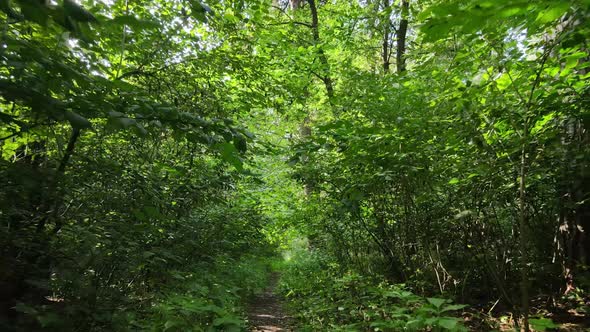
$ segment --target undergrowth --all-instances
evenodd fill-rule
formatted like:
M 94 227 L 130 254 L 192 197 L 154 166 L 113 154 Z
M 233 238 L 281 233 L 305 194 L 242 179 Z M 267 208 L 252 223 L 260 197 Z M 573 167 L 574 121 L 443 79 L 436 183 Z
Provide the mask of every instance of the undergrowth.
M 160 285 L 159 290 L 145 295 L 129 298 L 125 304 L 111 310 L 102 309 L 97 312 L 80 312 L 80 308 L 72 304 L 37 306 L 19 306 L 18 310 L 36 318 L 45 331 L 53 331 L 76 330 L 80 319 L 94 322 L 91 326 L 85 325 L 91 331 L 190 331 L 199 332 L 222 331 L 232 332 L 246 330 L 245 310 L 244 305 L 248 298 L 262 291 L 268 282 L 270 264 L 268 259 L 248 255 L 237 259 L 226 256 L 220 256 L 212 262 L 198 264 L 181 271 L 168 271 L 173 278 Z M 69 316 L 70 320 L 62 318 Z
M 360 275 L 352 271 L 342 271 L 339 265 L 318 254 L 303 251 L 295 254 L 282 268 L 283 273 L 279 288 L 287 299 L 301 327 L 296 331 L 468 331 L 457 312 L 465 307 L 465 305 L 453 304 L 447 299 L 431 297 L 422 297 L 413 293 L 402 284 L 391 284 L 382 279 Z
M 212 266 L 205 266 L 197 267 L 194 272 L 187 275 L 186 279 L 181 282 L 182 287 L 178 289 L 173 289 L 159 300 L 153 308 L 146 312 L 147 320 L 134 319 L 133 323 L 142 330 L 151 331 L 243 331 L 246 327 L 243 303 L 247 298 L 261 291 L 267 283 L 269 267 L 266 261 L 259 258 L 249 257 L 236 261 L 226 257 L 222 257 Z

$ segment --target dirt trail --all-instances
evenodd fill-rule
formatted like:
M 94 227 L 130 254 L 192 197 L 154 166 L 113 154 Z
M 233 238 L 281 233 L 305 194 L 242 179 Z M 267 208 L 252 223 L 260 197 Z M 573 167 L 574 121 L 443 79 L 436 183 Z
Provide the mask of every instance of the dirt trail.
M 291 332 L 293 331 L 290 325 L 291 318 L 287 315 L 283 309 L 280 297 L 274 294 L 274 290 L 277 284 L 279 277 L 278 273 L 271 276 L 271 281 L 269 286 L 266 290 L 251 301 L 248 308 L 248 314 L 250 326 L 250 331 L 255 332 Z

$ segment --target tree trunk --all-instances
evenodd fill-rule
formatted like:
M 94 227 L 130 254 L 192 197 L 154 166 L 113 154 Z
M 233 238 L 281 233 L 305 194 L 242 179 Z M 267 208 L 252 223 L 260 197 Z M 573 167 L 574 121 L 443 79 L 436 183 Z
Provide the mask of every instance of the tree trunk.
M 524 132 L 525 132 L 521 154 L 521 161 L 519 174 L 520 178 L 519 183 L 519 243 L 521 271 L 521 279 L 520 283 L 521 297 L 521 311 L 523 318 L 521 331 L 529 332 L 529 317 L 528 266 L 528 235 L 525 200 L 526 198 L 526 147 L 527 129 L 525 124 Z
M 312 131 L 310 123 L 311 121 L 310 116 L 306 116 L 303 122 L 300 127 L 300 134 L 302 141 L 310 138 L 312 134 Z M 306 197 L 310 196 L 313 191 L 313 182 L 310 178 L 305 178 L 304 183 L 304 192 Z M 306 164 L 309 158 L 306 153 L 303 157 L 303 163 Z
M 320 78 L 324 83 L 329 100 L 332 100 L 334 93 L 333 83 L 330 74 L 330 68 L 328 60 L 324 52 L 323 48 L 319 48 L 318 53 L 318 57 L 322 66 L 321 71 L 319 74 Z M 310 7 L 311 14 L 312 18 L 312 26 L 313 38 L 316 45 L 320 43 L 319 25 L 317 8 L 315 0 L 308 0 Z
M 389 9 L 390 5 L 390 0 L 383 0 L 383 10 L 387 16 L 383 18 L 383 35 L 382 50 L 382 54 L 383 68 L 385 73 L 389 73 L 390 69 L 390 25 L 391 25 Z
M 303 1 L 304 0 L 290 0 L 290 5 L 292 10 L 296 10 L 300 8 Z
M 405 58 L 406 44 L 406 38 L 408 26 L 409 6 L 409 0 L 401 0 L 401 18 L 399 27 L 397 33 L 397 49 L 396 58 L 397 72 L 400 73 L 406 70 Z
M 566 166 L 561 184 L 560 195 L 560 209 L 557 245 L 557 250 L 561 260 L 563 283 L 562 292 L 566 294 L 575 289 L 575 279 L 580 265 L 589 265 L 588 253 L 590 249 L 590 242 L 587 237 L 587 231 L 590 227 L 590 204 L 588 203 L 590 183 L 590 177 L 587 162 L 577 162 L 576 154 L 583 153 L 590 140 L 590 136 L 582 123 L 577 120 L 571 120 L 566 129 L 565 137 L 562 142 L 565 150 L 563 161 Z

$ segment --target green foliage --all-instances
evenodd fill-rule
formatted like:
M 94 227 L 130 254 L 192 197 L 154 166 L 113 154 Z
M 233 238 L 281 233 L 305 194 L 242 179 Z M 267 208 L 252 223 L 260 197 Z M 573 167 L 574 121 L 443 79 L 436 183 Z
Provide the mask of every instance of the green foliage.
M 194 271 L 199 271 L 199 275 L 190 275 L 178 283 L 179 287 L 171 288 L 171 292 L 163 292 L 167 296 L 156 301 L 154 307 L 147 310 L 144 317 L 136 317 L 129 323 L 145 331 L 242 331 L 245 327 L 243 308 L 241 307 L 242 299 L 251 296 L 262 289 L 266 283 L 268 275 L 268 265 L 259 258 L 247 257 L 236 262 L 227 257 L 219 257 L 213 267 L 201 266 L 192 267 Z
M 357 331 L 419 331 L 423 330 L 444 331 L 466 331 L 461 318 L 452 316 L 467 306 L 450 304 L 450 300 L 439 298 L 426 298 L 416 295 L 400 284 L 391 284 L 381 279 L 363 276 L 351 271 L 341 272 L 342 268 L 326 257 L 300 250 L 287 264 L 280 285 L 282 291 L 292 304 L 292 308 L 301 322 L 302 330 Z
M 0 80 L 0 219 L 1 227 L 0 294 L 0 329 L 9 331 L 50 330 L 125 331 L 130 330 L 234 330 L 243 328 L 242 300 L 260 287 L 267 273 L 261 262 L 273 249 L 261 230 L 265 219 L 256 204 L 239 194 L 236 188 L 252 181 L 229 167 L 244 171 L 243 164 L 254 136 L 232 120 L 233 114 L 225 99 L 230 89 L 221 86 L 225 64 L 213 49 L 201 50 L 198 61 L 188 62 L 202 47 L 189 39 L 203 27 L 196 21 L 183 21 L 192 28 L 179 29 L 177 9 L 181 2 L 106 3 L 66 1 L 56 3 L 33 1 L 1 2 L 3 23 Z M 213 16 L 212 9 L 202 3 L 202 11 Z M 210 75 L 219 69 L 218 77 Z M 245 258 L 257 254 L 260 258 Z
M 198 264 L 186 267 L 182 270 L 172 270 L 166 273 L 160 272 L 159 280 L 162 285 L 148 293 L 137 293 L 124 300 L 110 298 L 111 305 L 117 304 L 117 308 L 110 308 L 108 303 L 103 303 L 99 306 L 87 307 L 82 300 L 75 307 L 72 303 L 65 307 L 45 306 L 31 306 L 21 303 L 16 306 L 17 311 L 37 320 L 40 326 L 47 330 L 69 330 L 89 320 L 93 321 L 93 330 L 126 331 L 130 329 L 146 331 L 241 331 L 245 328 L 243 301 L 247 298 L 262 290 L 268 280 L 268 263 L 258 257 L 243 257 L 236 261 L 230 257 L 219 256 L 215 262 Z M 92 317 L 76 317 L 82 314 Z M 153 257 L 153 253 L 144 256 Z M 109 298 L 102 297 L 103 302 Z
M 530 298 L 568 293 L 561 301 L 582 313 L 588 306 L 589 153 L 589 68 L 587 38 L 590 33 L 588 0 L 515 1 L 373 1 L 200 0 L 78 1 L 0 0 L 0 329 L 9 331 L 244 330 L 242 300 L 262 286 L 266 273 L 263 262 L 280 247 L 289 259 L 282 287 L 308 330 L 465 330 L 457 311 L 465 308 L 449 301 L 471 304 L 466 310 L 478 310 L 489 301 L 493 310 L 524 314 Z M 536 330 L 555 328 L 546 317 L 529 320 Z M 292 242 L 307 250 L 288 250 Z
M 558 259 L 579 257 L 560 245 L 586 246 L 571 236 L 572 225 L 587 222 L 572 216 L 587 212 L 588 182 L 586 166 L 588 159 L 586 128 L 588 86 L 585 79 L 588 65 L 577 56 L 588 56 L 578 36 L 588 33 L 586 3 L 556 1 L 551 3 L 522 1 L 478 2 L 436 1 L 413 6 L 412 20 L 422 31 L 414 36 L 417 45 L 408 55 L 408 71 L 398 75 L 383 73 L 374 69 L 379 60 L 368 51 L 379 42 L 364 30 L 354 32 L 367 38 L 356 40 L 361 53 L 328 52 L 333 62 L 348 64 L 331 71 L 339 82 L 334 105 L 320 115 L 314 115 L 313 134 L 294 141 L 291 163 L 297 180 L 314 187 L 307 204 L 316 212 L 304 233 L 317 248 L 330 252 L 342 266 L 358 271 L 362 275 L 382 274 L 421 293 L 430 294 L 442 292 L 463 302 L 494 301 L 489 294 L 498 294 L 504 306 L 517 309 L 522 301 L 519 280 L 525 274 L 535 275 L 526 284 L 534 289 L 534 293 L 553 292 L 563 286 Z M 353 25 L 358 22 L 352 15 L 338 18 Z M 574 267 L 583 274 L 584 257 Z M 325 31 L 339 25 L 327 19 Z M 372 58 L 372 67 L 357 58 Z
M 532 327 L 535 331 L 545 331 L 548 329 L 552 329 L 559 328 L 560 326 L 554 323 L 551 319 L 545 318 L 540 318 L 538 319 L 532 319 L 531 318 L 530 323 Z

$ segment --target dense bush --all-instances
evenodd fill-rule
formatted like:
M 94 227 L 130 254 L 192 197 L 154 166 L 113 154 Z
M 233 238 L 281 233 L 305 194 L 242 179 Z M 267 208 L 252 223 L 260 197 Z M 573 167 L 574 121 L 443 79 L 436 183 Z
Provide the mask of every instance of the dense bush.
M 590 130 L 590 60 L 588 51 L 590 13 L 589 0 L 429 0 L 204 0 L 0 0 L 0 329 L 11 331 L 210 330 L 244 330 L 239 303 L 265 279 L 261 263 L 295 237 L 309 241 L 286 268 L 283 287 L 307 329 L 464 330 L 455 305 L 442 298 L 468 304 L 468 310 L 511 316 L 510 327 L 551 326 L 549 316 L 565 321 L 584 318 L 589 308 L 590 252 Z
M 312 253 L 305 251 L 298 251 L 286 265 L 280 286 L 281 291 L 290 302 L 301 324 L 301 331 L 418 331 L 422 330 L 443 331 L 467 331 L 457 311 L 463 309 L 465 305 L 451 304 L 449 300 L 438 298 L 427 298 L 416 295 L 401 284 L 392 284 L 379 277 L 364 276 L 349 270 L 345 270 L 331 259 L 319 253 Z

